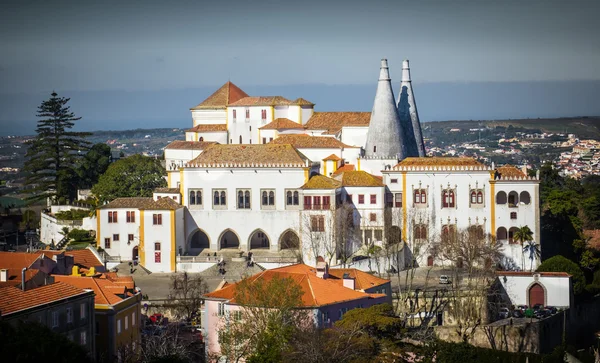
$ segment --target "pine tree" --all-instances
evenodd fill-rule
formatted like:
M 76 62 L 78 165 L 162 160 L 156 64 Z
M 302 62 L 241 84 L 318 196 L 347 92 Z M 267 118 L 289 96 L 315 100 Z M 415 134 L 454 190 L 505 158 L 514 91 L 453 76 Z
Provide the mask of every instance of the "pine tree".
M 38 109 L 37 115 L 39 119 L 36 130 L 37 136 L 32 140 L 28 142 L 29 148 L 26 155 L 27 160 L 24 166 L 24 170 L 27 174 L 26 180 L 27 192 L 32 194 L 28 200 L 39 200 L 50 197 L 59 200 L 65 200 L 72 199 L 76 193 L 77 175 L 75 169 L 77 159 L 81 153 L 89 148 L 89 143 L 83 139 L 91 133 L 69 131 L 74 127 L 74 122 L 82 118 L 76 117 L 67 104 L 70 98 L 58 97 L 57 93 L 53 92 L 48 100 L 42 102 Z

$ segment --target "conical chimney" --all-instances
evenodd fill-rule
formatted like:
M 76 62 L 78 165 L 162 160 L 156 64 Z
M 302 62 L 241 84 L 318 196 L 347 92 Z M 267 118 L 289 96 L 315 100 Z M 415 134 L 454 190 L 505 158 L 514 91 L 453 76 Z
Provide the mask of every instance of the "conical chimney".
M 406 132 L 407 142 L 407 156 L 417 156 L 422 157 L 426 156 L 425 148 L 422 135 L 421 127 L 411 82 L 409 62 L 407 59 L 403 61 L 401 86 L 400 87 L 400 93 L 397 102 L 397 107 L 401 124 Z
M 404 137 L 394 98 L 388 66 L 387 59 L 382 59 L 378 84 L 371 116 L 365 149 L 365 156 L 375 158 L 394 158 L 403 159 L 406 155 L 404 147 Z

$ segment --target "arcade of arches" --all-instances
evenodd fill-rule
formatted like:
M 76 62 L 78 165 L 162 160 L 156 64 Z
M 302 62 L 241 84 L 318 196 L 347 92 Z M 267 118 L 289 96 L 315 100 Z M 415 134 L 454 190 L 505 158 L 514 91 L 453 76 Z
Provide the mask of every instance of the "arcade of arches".
M 281 237 L 280 240 L 280 248 L 283 249 L 298 249 L 300 244 L 298 235 L 294 232 L 290 230 L 284 232 Z
M 265 233 L 261 230 L 257 230 L 251 235 L 250 240 L 250 249 L 269 249 L 270 245 L 270 243 L 269 239 Z
M 210 238 L 203 230 L 197 229 L 190 237 L 188 243 L 188 249 L 191 254 L 196 254 L 201 253 L 203 249 L 210 249 Z M 262 229 L 256 229 L 250 236 L 248 242 L 248 246 L 250 250 L 263 249 L 269 250 L 271 246 L 271 241 L 267 234 Z M 223 232 L 219 238 L 219 249 L 240 249 L 240 241 L 238 235 L 232 230 L 228 229 Z M 287 230 L 281 234 L 279 241 L 279 247 L 281 250 L 288 249 L 298 249 L 300 245 L 300 240 L 298 234 L 292 230 Z
M 232 231 L 230 230 L 226 230 L 221 236 L 219 240 L 220 248 L 223 249 L 229 248 L 233 248 L 237 249 L 240 245 L 238 236 Z

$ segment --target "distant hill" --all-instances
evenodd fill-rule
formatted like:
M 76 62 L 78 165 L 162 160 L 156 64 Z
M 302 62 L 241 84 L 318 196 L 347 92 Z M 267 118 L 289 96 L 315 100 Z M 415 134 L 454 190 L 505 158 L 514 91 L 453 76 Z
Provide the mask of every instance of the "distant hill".
M 600 117 L 571 117 L 567 118 L 558 118 L 546 119 L 542 118 L 534 119 L 491 120 L 446 121 L 432 122 L 424 123 L 424 127 L 434 129 L 448 129 L 457 128 L 462 130 L 466 130 L 484 127 L 493 127 L 500 126 L 507 127 L 511 125 L 516 128 L 534 129 L 538 129 L 542 132 L 555 133 L 572 133 L 581 139 L 593 139 L 600 140 Z

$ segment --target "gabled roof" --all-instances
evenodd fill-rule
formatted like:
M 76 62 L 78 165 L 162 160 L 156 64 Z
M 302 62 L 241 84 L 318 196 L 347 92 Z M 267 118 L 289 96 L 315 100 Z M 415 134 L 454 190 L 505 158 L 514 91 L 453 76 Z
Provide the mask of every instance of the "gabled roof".
M 342 127 L 349 126 L 368 127 L 370 122 L 371 112 L 314 112 L 311 117 L 305 125 L 306 129 L 315 130 L 327 130 L 327 133 L 334 134 L 340 131 Z
M 103 262 L 99 260 L 97 256 L 90 250 L 86 248 L 81 250 L 70 250 L 68 251 L 64 250 L 56 251 L 46 250 L 38 252 L 38 256 L 43 254 L 49 256 L 59 255 L 63 253 L 67 256 L 72 256 L 74 264 L 88 269 L 94 267 L 103 266 Z
M 202 102 L 196 106 L 190 109 L 192 110 L 207 109 L 224 109 L 230 104 L 239 100 L 240 99 L 248 96 L 244 91 L 231 82 L 227 81 L 229 82 L 226 83 Z
M 526 176 L 523 172 L 514 166 L 508 164 L 501 167 L 498 167 L 496 170 L 501 174 L 501 178 L 508 177 L 521 177 L 519 178 L 526 177 Z
M 333 172 L 332 176 L 335 176 L 347 171 L 353 171 L 355 170 L 355 166 L 352 164 L 344 164 L 343 166 L 339 168 L 334 172 Z
M 332 154 L 327 157 L 321 160 L 326 161 L 337 161 L 341 160 L 341 158 L 334 154 Z
M 227 125 L 225 124 L 199 124 L 194 127 L 190 129 L 187 129 L 186 132 L 226 132 L 227 130 Z
M 100 207 L 99 209 L 131 208 L 133 209 L 148 210 L 175 210 L 183 207 L 170 198 L 162 198 L 155 201 L 150 197 L 129 197 L 127 198 L 119 198 L 115 199 L 109 203 Z
M 0 288 L 0 315 L 5 316 L 42 305 L 49 304 L 80 295 L 89 294 L 89 292 L 62 282 L 58 282 L 24 291 L 15 287 L 6 287 Z
M 216 167 L 305 167 L 308 160 L 305 156 L 289 144 L 251 144 L 247 145 L 239 144 L 214 145 L 206 150 L 201 154 L 186 165 L 189 167 L 200 165 Z
M 293 265 L 264 271 L 248 278 L 251 283 L 258 281 L 268 282 L 275 278 L 289 278 L 303 291 L 302 302 L 302 307 L 315 307 L 328 305 L 361 299 L 378 298 L 385 296 L 380 294 L 370 294 L 344 287 L 336 278 L 328 278 L 324 279 L 317 277 L 315 268 L 302 264 Z M 235 291 L 237 284 L 231 284 L 213 292 L 204 295 L 205 298 L 211 299 L 220 299 L 227 300 L 235 304 Z
M 304 189 L 334 189 L 338 188 L 342 186 L 341 182 L 332 178 L 318 174 L 310 178 L 308 182 L 304 184 L 301 188 Z
M 154 191 L 154 193 L 158 193 L 173 194 L 180 194 L 180 188 L 156 188 Z
M 257 97 L 245 97 L 238 100 L 229 104 L 230 107 L 243 106 L 272 106 L 289 105 L 293 103 L 291 101 L 281 96 L 259 96 Z
M 125 284 L 119 283 L 120 284 L 114 282 L 109 279 L 104 279 L 95 277 L 64 275 L 54 275 L 55 281 L 70 285 L 79 289 L 92 289 L 96 295 L 95 298 L 95 304 L 108 305 L 113 305 L 122 301 L 127 294 L 127 289 Z
M 298 98 L 290 103 L 293 105 L 308 106 L 314 106 L 314 103 L 311 102 L 302 98 Z
M 375 176 L 364 171 L 346 171 L 336 175 L 335 179 L 341 181 L 343 187 L 383 187 L 384 185 L 381 179 Z
M 350 148 L 356 148 L 356 147 L 347 145 L 333 137 L 325 136 L 313 136 L 305 134 L 286 134 L 279 137 L 270 142 L 269 144 L 290 144 L 299 149 L 304 148 L 331 148 L 335 149 Z
M 263 130 L 274 129 L 272 130 L 291 129 L 304 129 L 304 126 L 296 122 L 290 120 L 286 118 L 278 118 L 273 121 L 259 128 L 259 129 Z
M 344 275 L 347 274 L 351 278 L 355 278 L 355 290 L 364 290 L 368 289 L 388 283 L 389 281 L 359 270 L 351 268 L 332 268 L 328 270 L 329 278 L 337 279 L 339 283 L 342 283 Z
M 202 150 L 211 146 L 218 143 L 211 141 L 192 141 L 176 140 L 167 145 L 164 149 L 171 149 L 194 150 Z
M 475 159 L 468 157 L 407 157 L 397 164 L 396 166 L 463 166 L 474 166 L 483 167 L 484 165 Z

